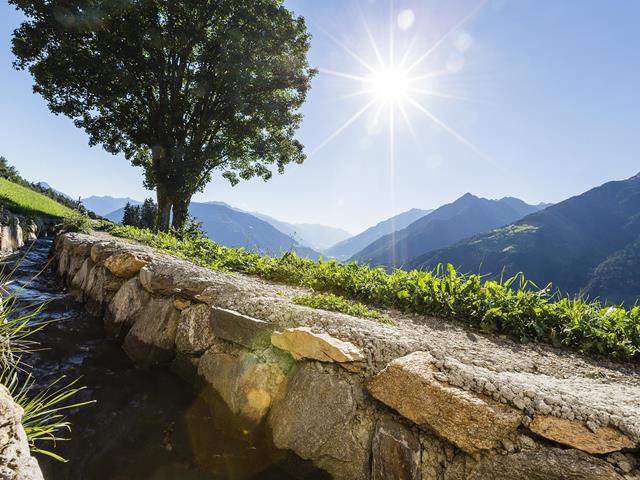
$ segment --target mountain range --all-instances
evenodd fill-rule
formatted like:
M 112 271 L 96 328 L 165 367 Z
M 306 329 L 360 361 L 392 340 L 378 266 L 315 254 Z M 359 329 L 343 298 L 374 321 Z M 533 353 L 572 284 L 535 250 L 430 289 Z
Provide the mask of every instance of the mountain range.
M 434 210 L 425 210 L 414 208 L 387 219 L 371 227 L 359 234 L 338 243 L 326 250 L 326 254 L 331 257 L 340 260 L 346 260 L 364 249 L 369 245 L 384 236 L 406 227 L 418 219 L 432 212 Z
M 284 222 L 264 214 L 257 212 L 251 212 L 251 214 L 265 221 L 284 233 L 295 239 L 300 243 L 322 252 L 339 242 L 352 237 L 350 233 L 342 229 L 325 225 L 304 223 L 293 224 Z
M 96 196 L 91 196 L 82 199 L 82 203 L 87 209 L 92 211 L 101 216 L 106 216 L 124 207 L 128 202 L 132 205 L 140 205 L 142 202 L 126 197 Z M 118 220 L 119 221 L 123 220 L 121 216 Z
M 379 238 L 351 257 L 350 261 L 356 261 L 374 266 L 384 266 L 389 269 L 405 267 L 411 258 L 426 254 L 428 252 L 451 245 L 467 237 L 505 225 L 538 210 L 544 206 L 530 205 L 516 198 L 506 197 L 499 200 L 490 200 L 467 193 L 452 203 L 443 206 L 409 224 L 404 228 Z
M 251 214 L 232 207 L 222 202 L 208 202 L 204 203 L 192 202 L 189 208 L 189 214 L 201 221 L 203 229 L 209 238 L 223 245 L 231 247 L 243 247 L 266 254 L 279 254 L 286 251 L 294 251 L 301 256 L 316 259 L 320 257 L 320 253 L 298 242 L 293 238 L 277 229 L 269 223 Z M 109 220 L 119 224 L 123 220 L 124 208 L 120 208 L 104 216 Z
M 572 294 L 583 293 L 592 298 L 598 297 L 607 302 L 634 304 L 640 295 L 640 174 L 626 180 L 610 182 L 525 217 L 506 226 L 463 240 L 456 244 L 413 259 L 407 264 L 408 268 L 432 268 L 440 263 L 451 263 L 462 271 L 487 274 L 495 277 L 501 275 L 511 276 L 523 271 L 527 278 L 542 287 L 551 282 L 563 292 Z

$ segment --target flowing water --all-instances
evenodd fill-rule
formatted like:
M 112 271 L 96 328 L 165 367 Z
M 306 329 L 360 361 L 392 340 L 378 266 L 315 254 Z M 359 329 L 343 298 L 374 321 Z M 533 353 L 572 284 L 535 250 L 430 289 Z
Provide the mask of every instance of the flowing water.
M 105 336 L 101 321 L 86 314 L 83 308 L 64 293 L 60 282 L 47 265 L 51 241 L 44 239 L 36 241 L 29 250 L 5 262 L 5 273 L 15 267 L 13 288 L 17 290 L 21 305 L 49 302 L 42 319 L 54 321 L 34 337 L 43 349 L 29 355 L 25 360 L 31 367 L 40 388 L 65 375 L 69 380 L 81 377 L 80 384 L 86 386 L 77 400 L 96 400 L 95 404 L 72 411 L 68 416 L 72 424 L 71 441 L 58 444 L 54 451 L 70 461 L 62 463 L 39 456 L 46 480 L 139 480 L 143 479 L 164 480 L 174 479 L 185 480 L 259 480 L 329 479 L 327 475 L 289 452 L 278 450 L 271 444 L 268 431 L 249 428 L 231 414 L 222 401 L 209 394 L 206 400 L 196 394 L 191 386 L 175 375 L 165 370 L 144 371 L 135 368 L 117 343 Z

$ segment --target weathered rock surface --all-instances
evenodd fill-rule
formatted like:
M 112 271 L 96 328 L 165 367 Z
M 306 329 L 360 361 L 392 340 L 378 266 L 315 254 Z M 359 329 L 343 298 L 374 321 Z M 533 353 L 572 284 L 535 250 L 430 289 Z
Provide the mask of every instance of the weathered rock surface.
M 371 480 L 421 480 L 421 445 L 416 435 L 409 429 L 389 417 L 384 417 L 377 423 L 373 440 L 372 451 L 372 465 Z
M 37 461 L 30 453 L 28 442 L 21 421 L 23 413 L 22 408 L 15 404 L 8 390 L 0 384 L 0 479 L 7 480 L 42 480 L 43 476 Z
M 124 283 L 108 305 L 104 320 L 106 330 L 109 335 L 122 339 L 126 335 L 137 320 L 146 315 L 148 305 L 151 300 L 151 296 L 147 291 L 143 289 L 138 278 L 132 278 Z
M 235 355 L 219 352 L 214 349 L 209 349 L 200 359 L 198 366 L 198 375 L 221 396 L 232 412 L 251 422 L 258 423 L 265 417 L 274 401 L 282 397 L 286 389 L 288 365 L 284 364 L 276 358 L 262 357 L 249 352 L 242 352 Z
M 283 332 L 274 332 L 271 337 L 271 343 L 276 347 L 288 352 L 296 359 L 308 359 L 331 363 L 335 362 L 341 364 L 346 368 L 356 371 L 362 369 L 365 358 L 361 351 L 356 346 L 351 343 L 340 340 L 324 333 L 314 333 L 312 329 L 307 327 L 301 327 L 284 330 Z
M 95 265 L 94 264 L 90 257 L 86 258 L 80 268 L 72 278 L 69 287 L 70 292 L 74 297 L 78 301 L 82 301 L 84 297 L 84 292 L 88 280 L 89 274 Z
M 177 295 L 210 304 L 220 295 L 226 295 L 237 293 L 238 289 L 228 282 L 222 282 L 221 273 L 197 267 L 191 263 L 177 259 L 169 259 L 159 257 L 140 270 L 140 280 L 145 289 L 152 293 L 166 296 Z
M 145 266 L 149 263 L 151 259 L 150 255 L 144 252 L 130 251 L 119 251 L 106 258 L 104 265 L 111 273 L 117 277 L 128 279 L 134 276 Z
M 123 347 L 128 356 L 138 365 L 145 368 L 155 365 L 169 362 L 175 356 L 175 343 L 178 323 L 180 318 L 180 311 L 174 308 L 172 299 L 151 297 L 143 308 L 144 314 L 139 316 L 125 337 Z
M 86 306 L 88 312 L 95 317 L 103 317 L 107 305 L 113 298 L 124 282 L 124 280 L 113 275 L 104 267 L 96 265 L 88 274 L 84 289 Z
M 371 417 L 358 412 L 357 387 L 329 373 L 318 370 L 314 364 L 308 363 L 298 368 L 290 381 L 288 391 L 284 399 L 274 403 L 269 418 L 269 424 L 273 433 L 274 444 L 279 448 L 291 449 L 303 458 L 313 460 L 315 464 L 326 470 L 337 480 L 356 480 L 369 478 L 369 452 L 373 423 Z
M 210 321 L 213 332 L 216 337 L 241 345 L 251 349 L 262 349 L 267 348 L 270 344 L 270 336 L 273 329 L 273 324 L 231 310 L 214 307 L 211 311 Z
M 368 389 L 373 396 L 418 425 L 426 426 L 464 451 L 472 453 L 497 447 L 502 439 L 515 432 L 522 420 L 522 414 L 513 408 L 483 396 L 450 385 L 437 379 L 437 371 L 433 365 L 433 359 L 429 354 L 422 352 L 415 352 L 390 363 L 386 369 L 368 382 Z
M 637 444 L 617 429 L 608 426 L 598 427 L 593 431 L 580 421 L 563 419 L 551 416 L 536 416 L 529 426 L 530 430 L 543 437 L 593 454 L 602 454 L 627 449 L 636 448 Z
M 177 351 L 184 354 L 191 355 L 199 355 L 203 353 L 213 345 L 215 337 L 210 319 L 211 313 L 211 307 L 205 304 L 198 303 L 190 306 L 182 311 L 177 329 L 176 343 Z
M 447 469 L 443 480 L 592 480 L 623 480 L 622 476 L 615 471 L 613 467 L 603 460 L 591 457 L 576 450 L 565 450 L 545 447 L 534 450 L 529 450 L 507 455 L 486 455 L 476 459 L 459 455 Z

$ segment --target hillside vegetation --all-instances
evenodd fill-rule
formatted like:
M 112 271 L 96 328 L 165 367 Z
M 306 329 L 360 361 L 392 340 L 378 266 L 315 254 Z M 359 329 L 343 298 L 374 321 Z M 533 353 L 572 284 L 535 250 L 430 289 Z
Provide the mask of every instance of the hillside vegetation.
M 640 284 L 637 273 L 640 266 L 640 174 L 626 180 L 610 182 L 528 216 L 508 226 L 464 240 L 454 246 L 431 252 L 410 262 L 408 268 L 429 270 L 442 263 L 451 263 L 461 271 L 485 274 L 495 277 L 503 275 L 509 276 L 525 271 L 528 278 L 540 286 L 551 282 L 561 290 L 573 294 L 584 293 L 611 303 L 625 302 L 632 305 L 640 298 Z
M 441 268 L 434 272 L 397 270 L 389 275 L 381 268 L 371 268 L 353 263 L 343 264 L 333 261 L 303 259 L 290 252 L 277 257 L 270 257 L 240 249 L 225 247 L 205 238 L 180 239 L 168 234 L 155 234 L 148 230 L 115 226 L 110 230 L 113 235 L 130 239 L 191 260 L 209 268 L 253 274 L 269 280 L 307 287 L 317 292 L 332 293 L 379 308 L 395 308 L 403 311 L 454 319 L 487 333 L 504 334 L 522 342 L 541 342 L 614 358 L 637 361 L 640 357 L 640 306 L 629 310 L 561 296 L 547 289 L 534 289 L 519 275 L 505 281 L 485 280 L 477 275 L 464 275 L 457 273 L 453 267 Z
M 10 208 L 13 212 L 36 215 L 44 215 L 56 217 L 62 217 L 71 215 L 73 211 L 69 208 L 46 196 L 27 187 L 9 181 L 4 178 L 0 178 L 0 205 Z

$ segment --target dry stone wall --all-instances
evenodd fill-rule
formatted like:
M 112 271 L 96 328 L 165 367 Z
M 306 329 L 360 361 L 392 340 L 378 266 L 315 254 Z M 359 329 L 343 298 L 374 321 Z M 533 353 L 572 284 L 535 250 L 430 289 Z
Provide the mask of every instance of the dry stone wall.
M 213 271 L 132 243 L 100 235 L 65 234 L 58 238 L 54 250 L 57 271 L 73 294 L 92 314 L 103 318 L 108 332 L 120 340 L 127 354 L 141 367 L 165 365 L 191 381 L 207 397 L 213 390 L 249 425 L 267 424 L 277 447 L 289 449 L 329 472 L 335 479 L 354 480 L 570 479 L 575 480 L 640 480 L 640 374 L 635 366 L 603 363 L 543 347 L 517 345 L 506 339 L 485 337 L 437 319 L 394 315 L 395 326 L 295 305 L 290 299 L 303 290 L 242 275 Z
M 47 230 L 47 225 L 45 221 L 39 218 L 26 217 L 14 214 L 9 211 L 0 208 L 0 256 L 11 254 L 29 242 L 37 239 L 40 234 Z

